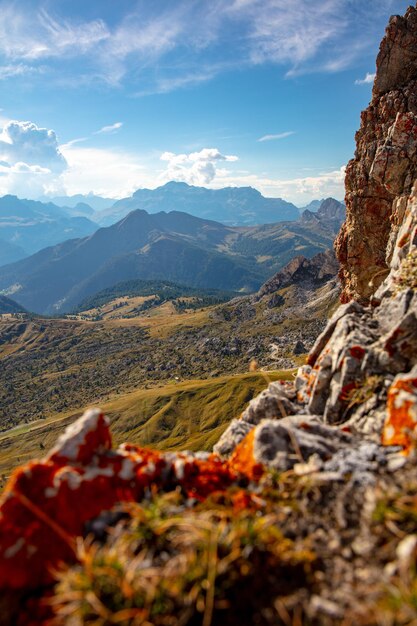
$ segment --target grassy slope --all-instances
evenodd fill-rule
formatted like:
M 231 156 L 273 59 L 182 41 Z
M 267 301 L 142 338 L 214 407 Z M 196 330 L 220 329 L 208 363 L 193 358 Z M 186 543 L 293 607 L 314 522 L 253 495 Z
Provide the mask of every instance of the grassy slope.
M 292 371 L 265 373 L 249 373 L 206 380 L 194 380 L 171 384 L 151 389 L 143 389 L 122 395 L 102 404 L 102 408 L 111 419 L 115 444 L 127 441 L 162 449 L 210 450 L 232 418 L 239 416 L 249 401 L 272 380 L 292 378 Z M 0 435 L 0 483 L 14 467 L 31 459 L 43 456 L 50 447 L 54 445 L 59 434 L 83 412 L 79 410 L 58 414 L 46 419 L 19 426 Z
M 217 307 L 179 313 L 170 301 L 130 319 L 107 319 L 97 322 L 52 319 L 0 320 L 0 433 L 21 424 L 66 413 L 91 404 L 100 405 L 121 394 L 158 385 L 167 385 L 177 380 L 212 379 L 222 376 L 247 372 L 251 360 L 256 359 L 260 368 L 274 370 L 293 368 L 302 363 L 303 355 L 293 354 L 297 341 L 303 341 L 306 352 L 323 326 L 325 317 L 337 301 L 337 293 L 326 287 L 314 292 L 297 294 L 292 287 L 280 290 L 283 301 L 279 306 L 269 307 L 268 297 L 259 302 L 246 298 Z

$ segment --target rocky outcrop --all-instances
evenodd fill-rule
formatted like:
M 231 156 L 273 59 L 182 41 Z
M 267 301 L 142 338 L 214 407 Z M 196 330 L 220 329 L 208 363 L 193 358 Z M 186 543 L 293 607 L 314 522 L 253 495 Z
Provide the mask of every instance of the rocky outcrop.
M 357 134 L 356 156 L 349 164 L 346 176 L 347 219 L 336 242 L 336 250 L 340 261 L 344 300 L 357 299 L 340 306 L 310 351 L 307 364 L 300 369 L 294 386 L 272 386 L 251 403 L 241 420 L 254 424 L 253 441 L 270 439 L 267 446 L 255 445 L 253 450 L 256 461 L 286 469 L 296 464 L 297 448 L 305 461 L 304 430 L 318 421 L 328 429 L 327 438 L 332 441 L 341 428 L 353 435 L 351 450 L 358 448 L 358 440 L 374 441 L 376 445 L 399 445 L 406 451 L 413 448 L 417 421 L 417 182 L 417 23 L 417 9 L 410 8 L 404 17 L 391 18 L 377 61 L 377 72 L 371 105 L 362 115 L 361 129 Z M 234 425 L 232 430 L 225 432 L 215 449 L 221 455 L 225 449 L 233 450 L 232 437 L 240 441 L 240 430 Z M 304 271 L 303 262 L 297 257 L 275 281 L 283 285 L 288 277 Z M 322 459 L 323 447 L 318 434 L 315 447 L 310 447 L 307 456 L 316 455 Z M 268 425 L 265 435 L 265 419 L 279 421 L 279 426 Z M 283 434 L 291 430 L 292 436 Z
M 311 288 L 317 288 L 336 276 L 339 269 L 339 266 L 333 251 L 329 249 L 324 252 L 320 253 L 309 259 L 303 256 L 296 256 L 279 272 L 266 282 L 260 289 L 255 297 L 258 300 L 283 288 L 296 285 L 308 286 Z
M 342 267 L 340 275 L 343 289 L 343 300 L 356 299 L 362 302 L 367 302 L 388 273 L 398 231 L 403 221 L 407 202 L 417 175 L 417 9 L 410 6 L 404 17 L 396 16 L 392 17 L 381 45 L 377 61 L 376 76 L 371 103 L 361 116 L 361 126 L 356 136 L 356 156 L 349 162 L 346 173 L 346 197 L 347 219 L 336 241 L 336 252 Z
M 316 212 L 309 210 L 308 208 L 304 210 L 301 216 L 301 223 L 312 225 L 319 225 L 333 233 L 335 235 L 337 234 L 346 216 L 346 208 L 344 204 L 330 197 L 321 202 L 320 206 Z
M 359 441 L 373 442 L 377 445 L 401 446 L 404 451 L 412 449 L 417 424 L 417 184 L 405 205 L 405 218 L 397 233 L 390 264 L 390 273 L 375 293 L 372 306 L 364 306 L 355 301 L 340 306 L 317 339 L 309 355 L 307 364 L 300 368 L 294 385 L 273 383 L 252 402 L 240 419 L 254 426 L 254 442 L 270 439 L 267 446 L 254 445 L 254 457 L 256 461 L 285 470 L 297 463 L 297 448 L 301 453 L 301 459 L 306 460 L 314 454 L 323 459 L 322 428 L 327 428 L 325 439 L 338 441 L 341 430 L 352 435 L 350 446 L 352 451 L 357 448 Z M 242 431 L 235 421 L 214 448 L 222 456 L 241 441 Z M 310 433 L 308 446 L 304 445 L 306 428 Z M 289 429 L 293 431 L 292 438 L 284 434 Z M 271 426 L 271 420 L 277 420 L 278 426 Z M 340 450 L 337 442 L 334 449 Z
M 45 459 L 33 462 L 15 472 L 2 498 L 0 514 L 0 589 L 32 589 L 46 585 L 53 579 L 52 572 L 63 561 L 70 562 L 74 560 L 76 551 L 75 538 L 83 534 L 85 525 L 119 502 L 138 502 L 151 491 L 170 491 L 181 488 L 187 497 L 201 501 L 213 493 L 233 485 L 243 485 L 260 478 L 263 469 L 238 449 L 226 463 L 207 453 L 165 453 L 126 444 L 112 452 L 108 419 L 98 409 L 92 409 L 70 426 Z

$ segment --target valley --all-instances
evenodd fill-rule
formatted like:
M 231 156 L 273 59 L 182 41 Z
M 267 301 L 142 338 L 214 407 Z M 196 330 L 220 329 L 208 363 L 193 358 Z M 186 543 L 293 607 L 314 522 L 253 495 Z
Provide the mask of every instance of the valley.
M 246 211 L 250 199 L 261 212 L 282 210 L 282 216 L 297 217 L 295 207 L 278 199 L 270 202 L 254 190 L 227 189 L 214 192 L 175 183 L 149 193 L 145 189 L 116 204 L 114 209 L 94 211 L 82 202 L 59 208 L 52 204 L 3 198 L 3 235 L 8 208 L 12 207 L 11 225 L 27 223 L 27 235 L 59 228 L 70 220 L 90 221 L 101 212 L 106 220 L 122 216 L 118 223 L 91 232 L 87 237 L 69 240 L 47 247 L 20 261 L 0 267 L 0 473 L 6 477 L 15 466 L 48 448 L 60 432 L 89 406 L 102 406 L 111 417 L 116 438 L 164 449 L 211 449 L 230 420 L 240 414 L 249 400 L 271 380 L 291 378 L 295 367 L 299 366 L 338 300 L 338 265 L 329 248 L 344 216 L 344 205 L 330 198 L 321 202 L 316 211 L 305 210 L 299 219 L 249 226 L 232 226 L 179 211 L 155 211 L 154 199 L 168 209 L 173 198 L 191 209 L 196 198 L 201 200 L 200 214 L 213 215 L 221 195 L 231 211 Z M 133 207 L 140 203 L 152 212 Z M 4 253 L 13 252 L 11 243 Z
M 46 446 L 56 435 L 55 430 L 66 424 L 89 405 L 109 406 L 108 413 L 121 416 L 115 428 L 131 428 L 122 415 L 132 415 L 128 398 L 149 398 L 149 409 L 138 409 L 128 440 L 165 447 L 208 447 L 220 434 L 222 424 L 241 411 L 249 393 L 247 383 L 255 381 L 259 391 L 265 384 L 265 377 L 278 376 L 278 371 L 289 372 L 304 361 L 305 355 L 338 300 L 337 264 L 331 252 L 309 259 L 298 257 L 253 295 L 237 297 L 213 290 L 206 292 L 166 282 L 129 281 L 100 292 L 84 302 L 88 309 L 57 319 L 42 318 L 19 313 L 0 316 L 0 426 L 5 472 L 28 446 L 28 457 L 37 447 Z M 200 387 L 213 392 L 208 401 L 213 425 L 204 429 L 199 422 L 206 400 L 200 397 Z M 188 413 L 184 406 L 190 401 L 190 394 L 198 396 L 199 411 Z M 175 415 L 189 415 L 191 434 L 179 424 Z M 142 412 L 147 418 L 137 424 L 137 418 Z M 164 402 L 150 399 L 164 395 Z M 222 406 L 229 408 L 223 420 Z M 170 408 L 160 409 L 171 401 Z M 245 381 L 242 392 L 239 381 Z
M 136 210 L 112 226 L 100 229 L 90 236 L 80 239 L 72 239 L 45 249 L 16 263 L 0 267 L 0 294 L 14 297 L 26 310 L 47 315 L 58 315 L 71 312 L 86 298 L 121 281 L 138 279 L 170 281 L 201 289 L 215 289 L 245 293 L 254 292 L 269 278 L 278 271 L 296 255 L 310 257 L 331 247 L 343 217 L 343 204 L 329 199 L 323 202 L 314 218 L 291 222 L 282 222 L 249 227 L 232 227 L 177 211 L 149 214 L 143 210 Z M 339 213 L 334 214 L 334 202 Z

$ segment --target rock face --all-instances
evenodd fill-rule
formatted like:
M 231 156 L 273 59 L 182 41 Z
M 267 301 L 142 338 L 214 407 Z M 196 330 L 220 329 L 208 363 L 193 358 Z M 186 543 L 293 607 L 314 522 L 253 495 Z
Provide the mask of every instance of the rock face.
M 340 273 L 343 291 L 343 301 L 354 299 L 366 303 L 376 288 L 388 274 L 398 230 L 403 221 L 408 199 L 417 175 L 417 9 L 410 6 L 404 17 L 396 16 L 391 18 L 377 58 L 377 70 L 371 103 L 361 116 L 361 126 L 356 136 L 357 147 L 354 158 L 349 162 L 346 173 L 346 197 L 347 219 L 336 241 L 336 252 L 342 268 Z

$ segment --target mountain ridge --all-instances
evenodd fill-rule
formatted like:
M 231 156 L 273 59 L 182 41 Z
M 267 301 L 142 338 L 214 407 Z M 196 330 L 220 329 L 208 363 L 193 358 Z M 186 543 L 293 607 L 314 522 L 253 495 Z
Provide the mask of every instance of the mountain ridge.
M 0 294 L 0 315 L 7 314 L 22 313 L 26 313 L 25 309 L 15 301 L 5 296 Z
M 211 220 L 206 220 L 178 211 L 150 214 L 141 209 L 134 211 L 112 226 L 100 229 L 83 239 L 70 240 L 42 250 L 31 257 L 0 269 L 0 289 L 6 293 L 13 288 L 14 297 L 27 309 L 47 314 L 70 311 L 84 298 L 123 280 L 138 278 L 149 279 L 167 279 L 194 287 L 215 288 L 236 291 L 254 291 L 272 274 L 291 258 L 294 247 L 309 257 L 330 246 L 334 236 L 326 221 L 315 220 L 313 225 L 304 225 L 299 222 L 285 222 L 257 227 L 229 227 Z
M 299 216 L 299 210 L 295 205 L 280 198 L 266 198 L 259 191 L 252 187 L 229 187 L 218 189 L 212 189 L 194 186 L 181 182 L 171 181 L 153 190 L 147 189 L 139 189 L 130 197 L 116 201 L 111 207 L 96 214 L 96 220 L 102 225 L 108 225 L 116 220 L 120 219 L 130 211 L 143 208 L 151 214 L 161 210 L 180 210 L 204 219 L 210 219 L 229 225 L 252 225 L 282 221 L 296 220 Z
M 27 257 L 48 246 L 57 244 L 73 237 L 87 236 L 97 230 L 96 224 L 83 215 L 72 215 L 62 208 L 50 202 L 46 203 L 32 200 L 21 199 L 11 194 L 0 197 L 0 240 L 6 242 L 10 246 L 8 252 L 4 247 L 0 256 L 0 261 L 2 265 L 10 264 L 16 261 L 16 245 L 18 249 L 18 256 Z

